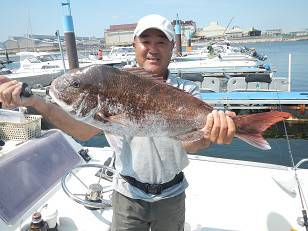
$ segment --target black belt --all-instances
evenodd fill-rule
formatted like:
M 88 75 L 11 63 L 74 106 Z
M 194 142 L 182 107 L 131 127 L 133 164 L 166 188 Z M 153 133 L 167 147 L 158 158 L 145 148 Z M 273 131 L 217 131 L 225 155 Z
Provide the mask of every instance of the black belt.
M 181 172 L 175 176 L 171 181 L 161 184 L 155 184 L 143 183 L 139 181 L 132 177 L 128 176 L 121 175 L 122 178 L 127 182 L 133 186 L 145 192 L 146 193 L 157 195 L 161 194 L 163 190 L 164 190 L 173 186 L 183 181 L 184 177 L 184 176 L 183 172 Z

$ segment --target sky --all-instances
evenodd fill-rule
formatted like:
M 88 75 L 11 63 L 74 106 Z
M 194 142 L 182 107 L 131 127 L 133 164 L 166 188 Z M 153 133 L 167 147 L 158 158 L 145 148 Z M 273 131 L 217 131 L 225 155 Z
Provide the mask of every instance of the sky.
M 163 15 L 171 20 L 175 19 L 178 13 L 180 20 L 192 20 L 196 22 L 198 28 L 206 27 L 212 21 L 216 21 L 221 25 L 226 27 L 233 17 L 230 27 L 238 26 L 243 29 L 254 28 L 263 30 L 280 28 L 287 32 L 308 29 L 308 0 L 197 0 L 100 0 L 70 0 L 71 8 L 76 36 L 96 37 L 100 38 L 104 36 L 104 32 L 110 25 L 136 23 L 142 16 L 153 13 Z M 7 40 L 9 36 L 22 36 L 28 34 L 44 34 L 53 35 L 57 29 L 63 35 L 63 27 L 62 20 L 65 13 L 61 5 L 64 0 L 2 0 L 0 5 L 1 11 L 0 18 L 1 22 L 0 37 L 0 42 Z

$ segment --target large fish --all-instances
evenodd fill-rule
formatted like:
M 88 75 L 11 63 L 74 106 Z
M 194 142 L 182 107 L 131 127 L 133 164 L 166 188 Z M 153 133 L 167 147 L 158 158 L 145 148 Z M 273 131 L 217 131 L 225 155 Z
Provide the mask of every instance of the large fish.
M 156 81 L 157 78 L 140 69 L 121 70 L 107 66 L 101 65 L 93 65 L 91 66 L 72 70 L 59 77 L 52 82 L 49 93 L 53 100 L 76 119 L 84 122 L 108 132 L 124 136 L 165 136 L 174 137 L 182 140 L 191 137 L 196 138 L 205 125 L 207 116 L 213 109 L 210 105 L 201 100 L 196 98 L 185 92 L 160 81 Z M 258 148 L 265 150 L 270 149 L 269 144 L 263 138 L 261 133 L 274 124 L 290 117 L 290 113 L 280 112 L 266 112 L 254 114 L 237 116 L 233 119 L 236 126 L 236 137 Z

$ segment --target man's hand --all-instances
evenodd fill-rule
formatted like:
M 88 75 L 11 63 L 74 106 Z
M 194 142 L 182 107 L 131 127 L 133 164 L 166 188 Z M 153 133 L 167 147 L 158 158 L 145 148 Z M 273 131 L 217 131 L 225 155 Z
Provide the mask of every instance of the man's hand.
M 182 142 L 184 149 L 189 153 L 194 153 L 201 150 L 209 147 L 211 142 L 219 144 L 229 144 L 231 143 L 236 131 L 236 128 L 232 118 L 236 116 L 235 112 L 226 111 L 226 112 L 214 110 L 209 114 L 208 114 L 206 123 L 205 127 L 201 130 L 203 133 L 203 138 L 199 140 L 192 142 Z
M 236 131 L 236 128 L 232 118 L 236 116 L 237 115 L 233 112 L 227 111 L 226 112 L 214 110 L 207 116 L 207 121 L 205 126 L 202 130 L 204 133 L 204 139 L 214 143 L 221 144 L 229 144 L 231 143 Z
M 20 106 L 32 106 L 33 102 L 33 97 L 26 98 L 24 97 L 21 98 L 20 96 L 22 89 L 22 83 L 19 82 L 15 80 L 11 80 L 8 78 L 4 76 L 0 76 L 0 102 L 2 102 L 2 107 L 5 108 L 12 108 Z

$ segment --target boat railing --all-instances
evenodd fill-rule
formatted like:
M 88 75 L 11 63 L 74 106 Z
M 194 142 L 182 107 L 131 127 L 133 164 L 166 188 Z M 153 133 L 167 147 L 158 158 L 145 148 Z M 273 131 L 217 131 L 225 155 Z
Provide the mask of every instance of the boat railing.
M 301 160 L 295 165 L 294 169 L 298 169 L 300 165 L 302 165 L 304 163 L 308 162 L 308 158 L 306 158 Z

